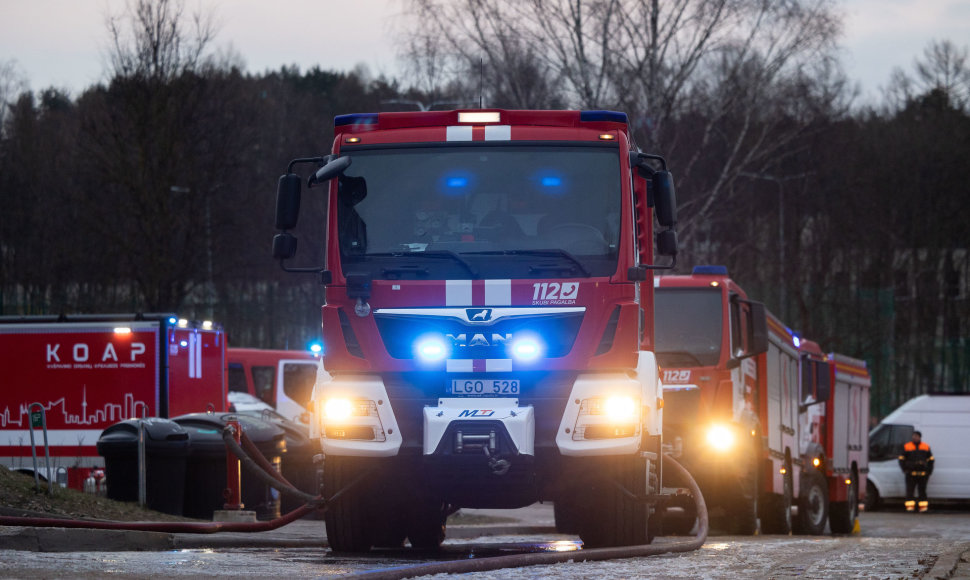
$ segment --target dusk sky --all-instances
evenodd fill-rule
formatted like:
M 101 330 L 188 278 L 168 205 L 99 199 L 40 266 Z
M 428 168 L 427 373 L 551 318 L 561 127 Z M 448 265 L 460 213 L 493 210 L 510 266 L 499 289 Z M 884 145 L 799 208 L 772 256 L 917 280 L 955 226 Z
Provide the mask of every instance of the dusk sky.
M 186 7 L 190 13 L 200 6 L 213 13 L 219 26 L 214 46 L 231 49 L 241 55 L 248 71 L 255 73 L 296 63 L 302 71 L 318 64 L 323 69 L 349 70 L 358 64 L 365 63 L 373 74 L 397 75 L 401 67 L 394 48 L 395 26 L 402 18 L 406 0 L 187 0 Z M 66 89 L 75 95 L 93 83 L 104 80 L 105 60 L 108 38 L 104 16 L 123 12 L 126 0 L 0 0 L 0 62 L 15 60 L 20 71 L 26 75 L 32 90 L 53 86 Z M 841 0 L 846 20 L 842 41 L 843 62 L 850 77 L 861 85 L 865 96 L 874 99 L 896 65 L 908 70 L 930 41 L 948 39 L 965 48 L 970 42 L 970 0 Z

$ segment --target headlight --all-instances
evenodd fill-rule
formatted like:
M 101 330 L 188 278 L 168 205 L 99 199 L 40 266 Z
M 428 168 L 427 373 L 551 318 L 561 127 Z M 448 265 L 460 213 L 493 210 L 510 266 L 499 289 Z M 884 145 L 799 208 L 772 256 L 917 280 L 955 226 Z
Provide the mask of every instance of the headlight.
M 353 406 L 350 400 L 342 398 L 333 398 L 327 400 L 324 407 L 324 411 L 326 419 L 333 421 L 345 420 L 352 416 L 353 410 Z
M 612 421 L 621 422 L 633 420 L 636 416 L 636 404 L 631 397 L 623 396 L 614 396 L 607 399 L 604 406 L 605 415 Z
M 735 442 L 735 435 L 732 429 L 723 425 L 713 425 L 708 429 L 707 436 L 707 443 L 716 450 L 722 452 L 727 451 L 733 447 Z

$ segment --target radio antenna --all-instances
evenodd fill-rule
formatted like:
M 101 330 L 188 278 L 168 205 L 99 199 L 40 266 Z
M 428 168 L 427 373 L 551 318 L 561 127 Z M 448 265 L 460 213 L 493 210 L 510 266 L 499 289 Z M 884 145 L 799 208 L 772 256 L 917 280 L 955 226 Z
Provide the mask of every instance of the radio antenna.
M 482 109 L 483 107 L 483 99 L 484 67 L 484 61 L 483 57 L 480 57 L 480 97 L 479 108 Z

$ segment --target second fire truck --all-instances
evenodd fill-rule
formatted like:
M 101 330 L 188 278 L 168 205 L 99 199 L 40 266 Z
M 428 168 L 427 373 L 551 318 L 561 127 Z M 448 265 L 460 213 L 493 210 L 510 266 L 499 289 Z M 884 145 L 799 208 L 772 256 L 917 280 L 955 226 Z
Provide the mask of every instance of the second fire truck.
M 867 433 L 870 379 L 864 362 L 841 355 L 823 353 L 816 343 L 802 340 L 761 305 L 749 298 L 722 266 L 698 266 L 690 276 L 663 276 L 655 278 L 657 353 L 665 394 L 665 444 L 695 477 L 713 514 L 720 514 L 734 533 L 824 533 L 827 521 L 832 532 L 851 532 L 855 524 L 858 504 L 867 471 Z M 670 531 L 685 531 L 693 525 L 692 502 L 685 496 L 679 496 L 687 517 L 670 520 Z

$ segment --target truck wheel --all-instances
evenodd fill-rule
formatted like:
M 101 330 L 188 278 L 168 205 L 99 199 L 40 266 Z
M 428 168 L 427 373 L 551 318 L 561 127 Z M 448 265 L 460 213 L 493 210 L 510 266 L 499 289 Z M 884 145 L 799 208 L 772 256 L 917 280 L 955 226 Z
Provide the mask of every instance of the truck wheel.
M 414 501 L 408 510 L 407 535 L 413 548 L 428 551 L 438 551 L 445 537 L 447 507 L 443 502 L 426 499 L 419 501 Z
M 805 477 L 804 486 L 799 501 L 797 533 L 809 535 L 820 535 L 824 533 L 828 512 L 828 494 L 826 481 L 823 475 L 813 468 Z
M 652 508 L 640 498 L 646 490 L 647 476 L 643 461 L 638 458 L 618 458 L 610 463 L 605 475 L 596 479 L 591 485 L 588 495 L 588 507 L 582 517 L 580 535 L 585 547 L 592 548 L 648 544 L 653 540 L 654 532 L 650 527 L 649 515 Z M 651 470 L 656 468 L 655 462 L 651 462 Z
M 857 476 L 853 473 L 851 476 L 851 481 L 848 491 L 848 500 L 844 502 L 832 502 L 830 509 L 829 524 L 832 534 L 846 534 L 851 533 L 854 527 L 858 514 L 859 493 Z
M 757 535 L 759 531 L 758 494 L 756 476 L 753 469 L 750 474 L 741 483 L 741 491 L 740 495 L 729 509 L 731 519 L 729 526 L 730 533 L 738 535 Z
M 695 500 L 693 494 L 682 494 L 674 497 L 668 504 L 663 513 L 661 530 L 663 535 L 689 535 L 695 525 L 697 517 L 697 512 Z
M 329 502 L 324 517 L 328 543 L 334 552 L 366 552 L 372 547 L 371 526 L 369 519 L 367 484 L 366 478 L 349 487 L 345 487 L 371 467 L 357 458 L 347 457 L 327 456 L 325 462 L 323 477 L 323 487 L 324 497 L 329 498 L 342 491 L 335 499 Z
M 565 496 L 565 495 L 556 499 L 553 504 L 556 532 L 562 534 L 567 534 L 578 535 L 580 531 L 581 514 L 579 512 L 575 496 Z
M 791 510 L 793 503 L 793 489 L 792 470 L 788 468 L 783 479 L 783 490 L 782 494 L 768 493 L 762 495 L 762 529 L 764 533 L 789 535 L 792 531 L 792 519 Z

